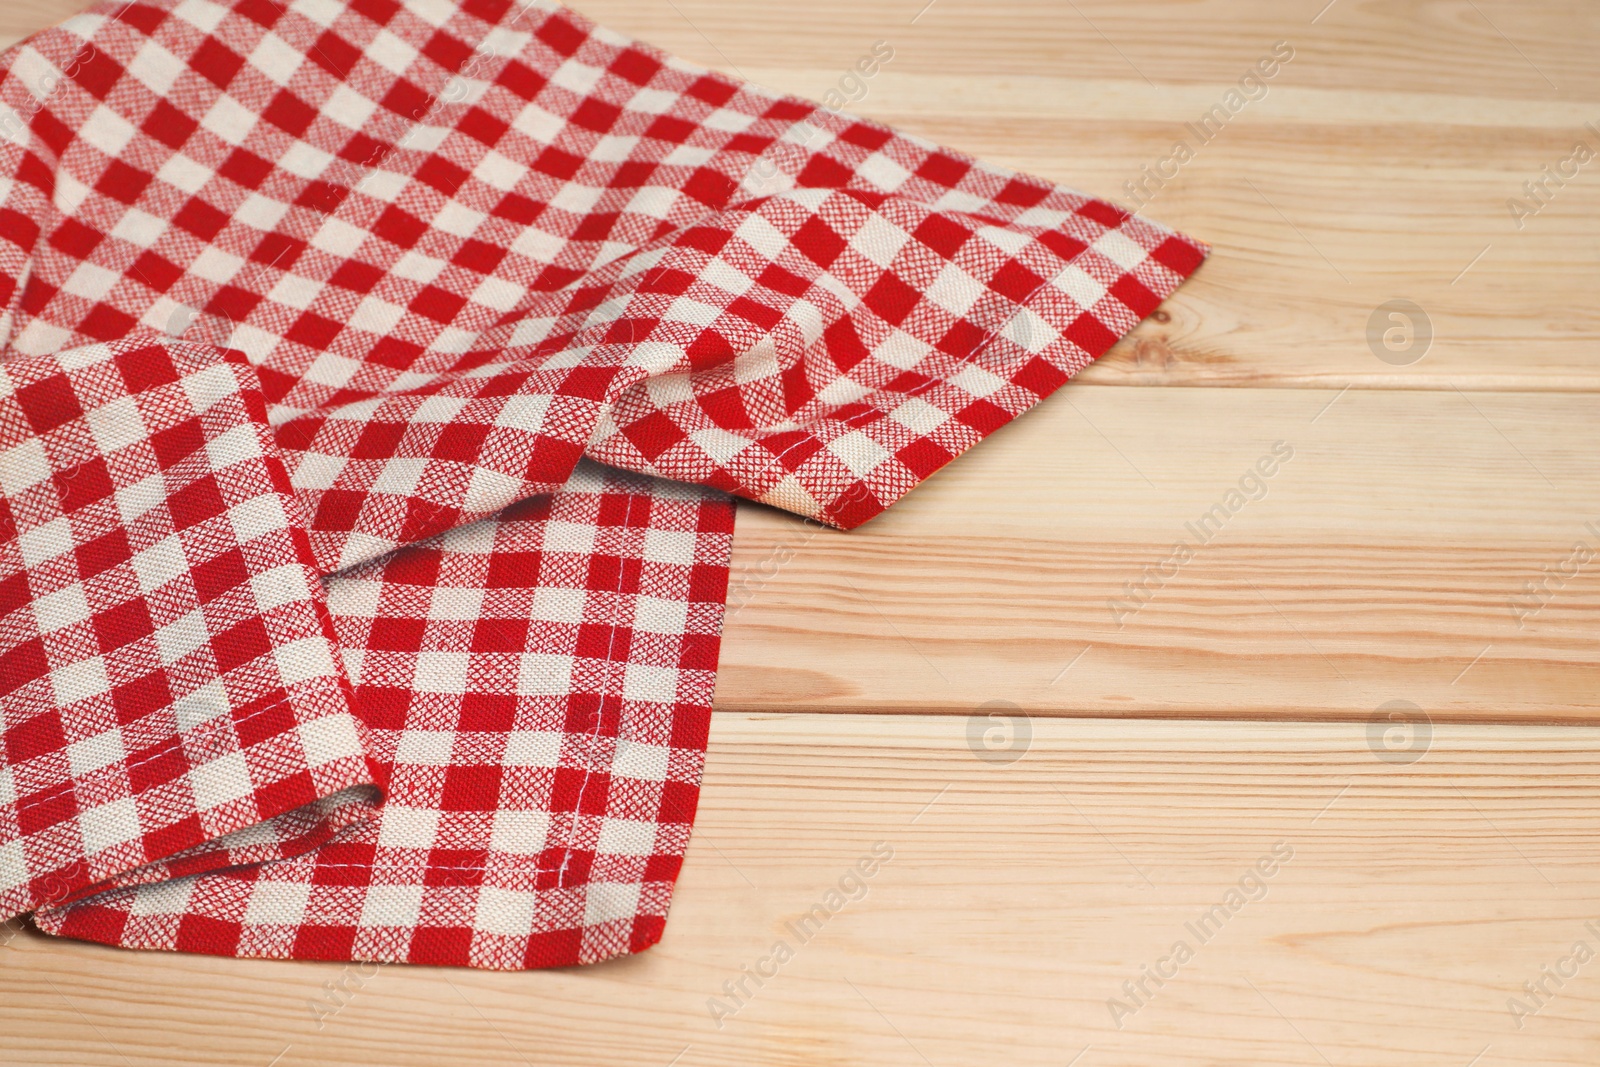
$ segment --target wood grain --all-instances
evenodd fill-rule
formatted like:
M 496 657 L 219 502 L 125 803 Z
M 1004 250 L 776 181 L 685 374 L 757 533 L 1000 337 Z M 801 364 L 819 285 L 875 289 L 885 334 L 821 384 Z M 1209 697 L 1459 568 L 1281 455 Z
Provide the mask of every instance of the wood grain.
M 850 534 L 828 531 L 766 508 L 741 507 L 717 701 L 729 710 L 969 710 L 989 700 L 1009 700 L 1036 714 L 1363 717 L 1391 699 L 1411 700 L 1441 719 L 1592 720 L 1599 712 L 1600 480 L 1589 459 L 1600 446 L 1593 397 L 1544 394 L 1200 389 L 1134 390 L 1068 387 L 918 488 L 888 513 Z M 1294 452 L 1268 479 L 1251 474 L 1277 441 Z M 1576 575 L 1547 582 L 1543 603 L 1524 594 L 1525 582 L 1546 580 L 1549 567 Z M 1597 558 L 1586 566 L 1568 558 L 1581 540 Z M 1254 500 L 1228 496 L 1247 477 Z M 1209 508 L 1237 503 L 1225 523 Z M 1186 563 L 1173 552 L 1181 539 L 1193 554 Z M 1143 607 L 1125 586 L 1144 583 Z
M 8 0 L 0 9 L 0 47 L 9 47 L 27 35 L 92 6 L 92 0 Z
M 1031 746 L 1009 766 L 975 759 L 959 717 L 723 715 L 716 718 L 700 818 L 663 943 L 641 956 L 583 969 L 505 974 L 391 966 L 376 970 L 318 1030 L 315 1002 L 342 967 L 127 952 L 21 934 L 0 955 L 8 1062 L 94 1064 L 395 1064 L 549 1064 L 730 1065 L 1010 1063 L 1052 1065 L 1126 1065 L 1467 1064 L 1488 1046 L 1480 1063 L 1589 1067 L 1600 1036 L 1592 960 L 1519 1027 L 1507 1003 L 1581 941 L 1600 946 L 1587 922 L 1600 916 L 1600 870 L 1593 864 L 1600 782 L 1595 730 L 1566 728 L 1438 726 L 1422 759 L 1402 765 L 1374 759 L 1362 725 L 1034 720 Z M 789 928 L 879 841 L 894 854 L 803 944 Z M 1184 939 L 1194 956 L 1116 1028 L 1108 1004 Z M 717 1026 L 707 1002 L 769 955 L 785 939 L 794 955 Z M 1275 847 L 1293 852 L 1224 919 L 1189 929 Z
M 1519 230 L 1505 203 L 1581 139 L 1599 152 L 1600 76 L 1590 57 L 1600 41 L 1600 16 L 1590 4 L 1387 3 L 1339 0 L 1312 24 L 1324 1 L 1278 5 L 1232 0 L 1128 4 L 1111 2 L 963 4 L 948 0 L 809 5 L 702 0 L 590 0 L 583 11 L 684 56 L 808 98 L 820 98 L 875 39 L 890 41 L 896 54 L 852 109 L 961 149 L 1129 204 L 1124 185 L 1187 136 L 1196 155 L 1144 208 L 1150 216 L 1214 243 L 1213 259 L 1166 306 L 1171 322 L 1149 322 L 1082 377 L 1096 383 L 1571 390 L 1600 387 L 1594 293 L 1600 270 L 1600 162 L 1582 170 Z M 1374 359 L 1366 334 L 1373 309 L 1398 296 L 1423 306 L 1436 334 L 1426 357 L 1399 368 Z M 1184 132 L 1281 39 L 1295 56 L 1207 145 Z
M 1600 365 L 1593 357 L 1600 318 L 1592 297 L 1600 276 L 1600 162 L 1582 170 L 1519 228 L 1506 203 L 1581 140 L 1600 152 L 1600 72 L 1590 60 L 1600 35 L 1594 8 L 1573 3 L 1389 4 L 1340 0 L 1313 24 L 1319 2 L 1278 6 L 1250 0 L 1126 4 L 1019 0 L 1002 6 L 911 0 L 796 5 L 777 2 L 590 0 L 583 12 L 690 59 L 810 98 L 822 97 L 876 40 L 890 41 L 896 54 L 852 108 L 943 143 L 1129 204 L 1125 185 L 1187 138 L 1196 154 L 1143 208 L 1148 215 L 1215 244 L 1213 259 L 1166 307 L 1167 321 L 1149 321 L 1082 376 L 1100 384 L 1600 390 Z M 1413 300 L 1427 312 L 1435 339 L 1419 363 L 1395 367 L 1374 357 L 1368 335 L 1373 310 L 1394 297 Z M 1281 39 L 1296 56 L 1207 144 L 1184 132 Z M 9 0 L 0 18 L 0 43 L 84 5 L 81 0 Z
M 644 955 L 591 968 L 509 975 L 387 966 L 361 985 L 341 966 L 124 952 L 21 933 L 0 935 L 0 1062 L 23 1064 L 762 1064 L 1401 1065 L 1591 1065 L 1600 1046 L 1599 962 L 1551 984 L 1577 940 L 1599 950 L 1600 749 L 1596 721 L 1600 559 L 1555 582 L 1578 540 L 1600 549 L 1597 390 L 1600 386 L 1600 163 L 1585 168 L 1519 229 L 1506 204 L 1581 139 L 1600 149 L 1600 8 L 1567 0 L 1045 2 L 581 0 L 584 13 L 690 59 L 816 99 L 877 39 L 896 54 L 853 109 L 971 152 L 1115 199 L 1279 39 L 1296 57 L 1143 208 L 1216 246 L 1200 275 L 1079 380 L 856 533 L 839 535 L 752 505 L 738 515 L 734 586 L 700 818 L 663 943 Z M 719 1029 L 708 1005 L 880 840 L 895 857 Z M 1295 454 L 1121 625 L 1107 606 L 1279 441 Z M 1400 296 L 1423 306 L 1435 335 L 1423 358 L 1402 367 L 1379 360 L 1369 331 L 1375 307 Z M 1295 853 L 1203 946 L 1187 928 L 1280 841 Z M 83 0 L 8 0 L 0 9 L 0 44 L 88 6 Z M 1006 765 L 984 746 L 989 714 L 1031 714 L 1026 754 Z M 1139 1006 L 1123 990 L 1187 936 L 1196 955 Z M 1413 703 L 1428 723 L 1406 731 L 1374 715 L 1393 700 Z M 334 984 L 356 991 L 319 1028 L 315 1005 Z M 1539 609 L 1519 619 L 1507 601 L 1543 579 Z M 1138 1010 L 1113 1023 L 1111 997 Z

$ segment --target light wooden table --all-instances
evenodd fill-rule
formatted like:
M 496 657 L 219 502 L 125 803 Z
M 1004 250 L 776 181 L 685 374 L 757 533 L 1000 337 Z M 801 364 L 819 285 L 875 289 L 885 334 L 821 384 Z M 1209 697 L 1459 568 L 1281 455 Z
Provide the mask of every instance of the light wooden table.
M 1600 908 L 1600 589 L 1600 160 L 1592 161 L 1519 226 L 1506 202 L 1582 142 L 1600 148 L 1600 7 L 1571 0 L 1037 2 L 582 0 L 585 13 L 696 61 L 816 98 L 879 39 L 896 52 L 856 109 L 968 151 L 1127 202 L 1126 188 L 1281 39 L 1295 56 L 1144 208 L 1217 246 L 1212 259 L 1163 311 L 1068 388 L 856 533 L 820 532 L 769 510 L 741 508 L 735 554 L 739 607 L 728 622 L 701 812 L 664 941 L 645 955 L 585 969 L 512 975 L 387 966 L 360 984 L 338 966 L 124 952 L 19 932 L 0 953 L 0 1062 L 34 1064 L 791 1064 L 1312 1065 L 1585 1065 L 1600 1062 L 1600 958 Z M 1280 440 L 1294 455 L 1204 548 L 1131 613 L 1107 607 Z M 724 994 L 877 841 L 894 856 L 852 901 L 742 1004 Z M 1510 601 L 1581 542 L 1597 556 L 1520 619 Z M 0 32 L 12 38 L 70 13 L 82 0 L 6 0 Z M 1012 763 L 982 745 L 993 711 L 1027 715 L 1032 738 Z M 1423 309 L 1431 335 L 1394 333 L 1381 305 L 1402 298 Z M 1430 720 L 1416 729 L 1370 720 L 1398 700 Z M 355 990 L 321 1026 L 312 1007 L 330 982 Z

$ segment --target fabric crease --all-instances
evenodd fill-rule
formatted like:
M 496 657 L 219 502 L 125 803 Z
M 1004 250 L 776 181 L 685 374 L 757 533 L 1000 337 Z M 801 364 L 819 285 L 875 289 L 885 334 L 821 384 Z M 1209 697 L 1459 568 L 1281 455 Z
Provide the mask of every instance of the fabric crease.
M 0 576 L 0 918 L 31 911 L 46 932 L 131 947 L 279 958 L 398 961 L 511 969 L 589 962 L 645 948 L 660 938 L 698 800 L 729 574 L 735 496 L 845 529 L 858 527 L 1100 356 L 1200 266 L 1206 246 L 1104 201 L 683 62 L 551 3 L 498 0 L 138 0 L 92 8 L 0 56 Z

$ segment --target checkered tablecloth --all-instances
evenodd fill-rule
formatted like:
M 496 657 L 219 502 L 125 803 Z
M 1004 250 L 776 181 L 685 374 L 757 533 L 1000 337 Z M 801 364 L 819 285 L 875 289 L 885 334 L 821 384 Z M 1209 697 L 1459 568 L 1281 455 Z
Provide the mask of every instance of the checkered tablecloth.
M 10 50 L 0 62 L 0 919 L 31 911 L 45 931 L 117 944 L 250 956 L 401 961 L 514 969 L 592 961 L 646 947 L 659 939 L 696 806 L 727 583 L 734 494 L 850 529 L 1051 392 L 1151 311 L 1201 263 L 1205 247 L 1107 203 L 669 57 L 552 4 L 373 0 L 155 0 L 97 7 Z

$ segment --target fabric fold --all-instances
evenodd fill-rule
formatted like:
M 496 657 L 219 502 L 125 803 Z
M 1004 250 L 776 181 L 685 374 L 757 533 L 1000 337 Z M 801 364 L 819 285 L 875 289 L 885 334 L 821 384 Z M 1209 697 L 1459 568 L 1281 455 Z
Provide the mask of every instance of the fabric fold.
M 674 59 L 550 2 L 451 0 L 118 0 L 29 39 L 0 58 L 0 854 L 0 911 L 35 909 L 42 929 L 114 944 L 273 957 L 394 960 L 510 969 L 594 961 L 659 939 L 696 804 L 727 580 L 735 494 L 848 529 L 862 524 L 1101 355 L 1199 266 L 1206 246 L 1101 200 Z
M 4 764 L 0 769 L 0 914 L 7 918 L 42 905 L 59 906 L 107 884 L 128 884 L 303 851 L 373 810 L 377 797 L 362 726 L 350 711 L 350 687 L 337 657 L 323 590 L 253 371 L 239 355 L 181 342 L 125 341 L 0 362 L 0 699 Z
M 591 962 L 647 947 L 659 939 L 695 811 L 712 698 L 733 518 L 731 503 L 711 492 L 606 470 L 586 461 L 561 490 L 328 579 L 329 605 L 371 748 L 389 785 L 379 816 L 296 858 L 109 892 L 77 905 L 39 912 L 35 921 L 45 931 L 135 947 L 283 958 L 356 959 L 513 969 Z

